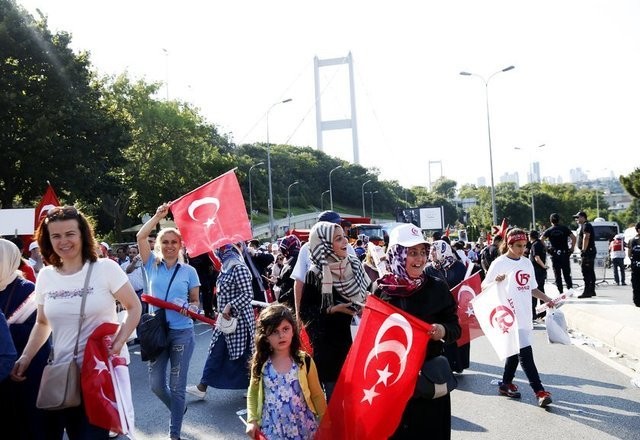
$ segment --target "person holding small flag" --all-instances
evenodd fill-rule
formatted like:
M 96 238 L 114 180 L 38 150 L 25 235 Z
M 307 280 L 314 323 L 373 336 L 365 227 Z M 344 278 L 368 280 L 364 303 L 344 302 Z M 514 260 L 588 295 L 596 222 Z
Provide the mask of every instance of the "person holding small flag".
M 515 323 L 518 327 L 519 353 L 506 357 L 502 380 L 499 384 L 498 393 L 504 396 L 512 398 L 520 398 L 521 394 L 518 390 L 518 386 L 512 382 L 519 362 L 538 401 L 540 407 L 547 407 L 552 401 L 550 393 L 545 390 L 541 382 L 537 368 L 534 361 L 532 347 L 533 314 L 531 305 L 533 296 L 552 305 L 552 299 L 539 289 L 537 283 L 533 266 L 528 258 L 523 257 L 528 240 L 526 233 L 522 229 L 514 228 L 508 232 L 501 246 L 501 255 L 492 262 L 487 272 L 482 285 L 483 289 L 490 283 L 494 281 L 499 283 L 506 282 L 507 286 L 507 300 L 515 315 Z
M 461 336 L 461 330 L 457 314 L 457 305 L 445 281 L 426 274 L 424 270 L 426 266 L 429 252 L 429 246 L 420 229 L 411 223 L 395 227 L 390 233 L 387 257 L 391 273 L 376 281 L 374 294 L 382 299 L 427 323 L 431 323 L 432 328 L 427 348 L 426 361 L 442 354 L 444 344 L 452 344 Z M 414 439 L 418 438 L 451 439 L 451 404 L 450 393 L 441 397 L 430 399 L 414 396 L 409 399 L 404 410 L 400 423 L 391 438 L 396 439 Z

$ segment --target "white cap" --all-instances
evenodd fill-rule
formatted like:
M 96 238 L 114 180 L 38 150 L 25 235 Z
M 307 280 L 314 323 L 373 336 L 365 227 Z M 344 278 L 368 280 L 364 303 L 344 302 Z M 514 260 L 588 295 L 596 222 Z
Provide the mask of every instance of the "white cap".
M 100 245 L 104 247 L 106 250 L 110 250 L 110 246 L 105 242 L 101 242 Z
M 32 241 L 34 242 L 30 243 L 28 250 L 31 251 L 34 249 L 39 248 L 37 241 Z
M 420 244 L 425 244 L 429 243 L 425 239 L 421 229 L 410 223 L 400 225 L 391 230 L 389 234 L 389 247 L 398 244 L 404 247 L 411 247 Z

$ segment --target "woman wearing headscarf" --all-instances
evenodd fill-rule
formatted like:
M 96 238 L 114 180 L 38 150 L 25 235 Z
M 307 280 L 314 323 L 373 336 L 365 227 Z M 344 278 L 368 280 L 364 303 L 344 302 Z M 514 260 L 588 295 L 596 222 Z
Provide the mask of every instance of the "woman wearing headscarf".
M 255 317 L 251 303 L 253 299 L 252 276 L 242 256 L 241 244 L 227 244 L 217 250 L 216 255 L 222 263 L 221 270 L 216 283 L 218 319 L 228 320 L 233 317 L 237 319 L 237 328 L 231 333 L 223 333 L 217 326 L 213 330 L 209 352 L 203 371 L 202 376 L 198 384 L 187 387 L 187 392 L 201 400 L 205 398 L 208 386 L 220 389 L 247 389 L 249 384 L 249 362 L 252 354 L 253 340 L 255 332 Z
M 411 224 L 399 225 L 391 231 L 387 253 L 390 273 L 377 281 L 374 294 L 382 299 L 433 326 L 431 337 L 427 347 L 426 361 L 442 354 L 444 344 L 452 344 L 460 337 L 461 329 L 458 321 L 456 304 L 445 282 L 425 273 L 424 269 L 427 262 L 428 245 L 420 229 Z M 418 438 L 441 439 L 451 439 L 451 405 L 450 394 L 432 400 L 413 396 L 407 403 L 400 424 L 391 439 L 414 439 Z
M 467 269 L 463 263 L 457 258 L 451 246 L 445 240 L 435 240 L 432 245 L 429 256 L 430 260 L 425 270 L 428 275 L 438 278 L 446 282 L 450 290 L 464 280 Z M 456 343 L 444 345 L 444 354 L 447 358 L 452 371 L 460 373 L 465 369 L 469 368 L 470 348 L 470 342 L 459 347 Z
M 48 412 L 37 408 L 35 404 L 40 384 L 43 369 L 47 362 L 50 350 L 50 344 L 48 339 L 31 362 L 25 380 L 21 382 L 12 381 L 8 378 L 0 382 L 0 426 L 21 426 L 23 438 L 34 440 L 46 438 L 48 430 Z M 36 320 L 35 305 L 34 284 L 24 278 L 22 272 L 18 270 L 22 259 L 20 251 L 16 245 L 8 240 L 0 239 L 0 308 L 10 322 L 16 320 L 9 325 L 10 339 L 19 354 L 23 351 Z M 28 311 L 29 307 L 33 307 L 32 311 L 22 314 L 23 309 Z M 17 318 L 20 314 L 24 318 Z
M 294 286 L 295 280 L 290 277 L 297 262 L 301 244 L 300 240 L 294 235 L 289 235 L 284 237 L 279 246 L 280 252 L 284 259 L 284 265 L 276 281 L 276 287 L 279 288 L 278 302 L 286 304 L 293 311 L 295 306 L 294 295 Z
M 330 397 L 352 343 L 350 326 L 353 317 L 359 310 L 359 305 L 364 303 L 371 282 L 357 257 L 350 255 L 347 250 L 348 242 L 340 225 L 322 221 L 314 224 L 309 237 L 309 251 L 311 266 L 306 276 L 300 306 L 300 316 L 308 334 L 313 348 L 313 355 L 328 401 Z

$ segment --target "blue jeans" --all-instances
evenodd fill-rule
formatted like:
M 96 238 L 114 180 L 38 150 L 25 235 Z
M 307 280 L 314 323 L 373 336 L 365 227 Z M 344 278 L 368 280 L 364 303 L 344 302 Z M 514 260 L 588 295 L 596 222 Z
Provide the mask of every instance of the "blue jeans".
M 177 329 L 169 329 L 169 338 L 170 344 L 155 361 L 149 363 L 149 381 L 151 390 L 165 405 L 171 411 L 170 434 L 171 438 L 179 438 L 180 436 L 184 412 L 186 407 L 186 388 L 189 366 L 195 345 L 195 337 L 193 328 L 176 330 Z M 171 365 L 168 387 L 166 377 L 166 370 L 169 361 Z

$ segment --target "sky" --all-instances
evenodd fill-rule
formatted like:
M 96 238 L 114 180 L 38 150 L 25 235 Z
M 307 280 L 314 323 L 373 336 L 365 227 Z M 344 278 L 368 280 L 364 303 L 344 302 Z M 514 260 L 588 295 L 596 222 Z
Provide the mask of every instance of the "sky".
M 106 2 L 79 0 L 17 0 L 32 14 L 39 8 L 48 18 L 50 30 L 71 32 L 73 50 L 89 51 L 93 65 L 102 74 L 128 73 L 131 78 L 164 82 L 158 98 L 186 100 L 199 108 L 202 115 L 238 144 L 267 141 L 300 146 L 317 147 L 314 78 L 314 56 L 321 60 L 352 55 L 360 165 L 380 170 L 380 179 L 397 181 L 404 186 L 427 186 L 441 175 L 459 182 L 477 184 L 480 177 L 489 185 L 491 168 L 487 127 L 487 100 L 488 96 L 494 180 L 497 184 L 504 173 L 518 173 L 523 185 L 532 161 L 539 162 L 541 176 L 570 182 L 570 170 L 580 168 L 590 179 L 628 174 L 640 165 L 635 153 L 640 143 L 640 2 L 633 0 L 537 0 L 364 1 L 224 0 L 213 1 L 113 0 Z M 322 120 L 350 118 L 347 65 L 320 68 Z M 325 153 L 352 162 L 354 158 L 350 129 L 323 132 Z M 491 75 L 513 64 L 514 70 Z M 463 70 L 476 75 L 461 76 Z

